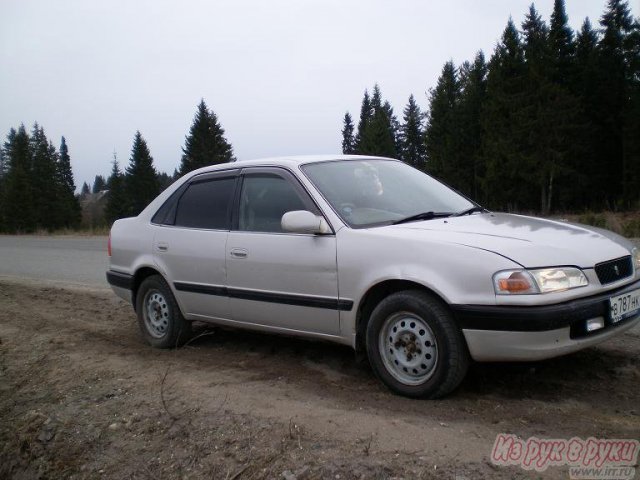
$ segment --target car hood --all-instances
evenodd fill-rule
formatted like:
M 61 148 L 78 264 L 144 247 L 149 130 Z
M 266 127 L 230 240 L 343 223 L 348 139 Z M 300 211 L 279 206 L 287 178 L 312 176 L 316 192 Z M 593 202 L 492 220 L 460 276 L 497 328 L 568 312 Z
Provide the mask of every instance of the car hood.
M 431 240 L 458 244 L 490 251 L 505 257 L 527 268 L 564 265 L 573 265 L 583 268 L 590 268 L 600 262 L 629 255 L 633 245 L 626 239 L 610 231 L 569 223 L 511 214 L 495 213 L 486 213 L 458 217 L 454 217 L 409 223 L 384 227 L 394 233 L 414 236 L 427 237 Z

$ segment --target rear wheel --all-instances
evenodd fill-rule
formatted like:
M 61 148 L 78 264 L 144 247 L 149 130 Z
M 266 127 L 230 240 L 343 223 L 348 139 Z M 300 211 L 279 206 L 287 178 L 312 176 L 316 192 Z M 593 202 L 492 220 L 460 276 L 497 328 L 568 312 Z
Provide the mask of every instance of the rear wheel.
M 140 330 L 145 340 L 151 345 L 158 348 L 166 348 L 177 347 L 186 341 L 191 333 L 191 324 L 182 315 L 171 290 L 164 279 L 158 275 L 153 275 L 145 279 L 139 287 L 136 298 L 136 308 Z
M 367 351 L 371 365 L 377 376 L 394 392 L 405 396 L 421 398 L 436 398 L 444 396 L 456 388 L 465 376 L 469 363 L 467 349 L 461 332 L 455 323 L 448 309 L 439 299 L 425 292 L 417 291 L 405 291 L 395 293 L 381 301 L 372 313 L 367 328 Z

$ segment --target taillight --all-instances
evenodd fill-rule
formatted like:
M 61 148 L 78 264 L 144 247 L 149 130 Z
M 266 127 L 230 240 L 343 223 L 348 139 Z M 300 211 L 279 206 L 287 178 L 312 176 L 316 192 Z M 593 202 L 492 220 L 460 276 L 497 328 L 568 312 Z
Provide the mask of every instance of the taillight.
M 108 242 L 108 256 L 110 257 L 112 256 L 111 243 L 111 233 L 109 233 Z

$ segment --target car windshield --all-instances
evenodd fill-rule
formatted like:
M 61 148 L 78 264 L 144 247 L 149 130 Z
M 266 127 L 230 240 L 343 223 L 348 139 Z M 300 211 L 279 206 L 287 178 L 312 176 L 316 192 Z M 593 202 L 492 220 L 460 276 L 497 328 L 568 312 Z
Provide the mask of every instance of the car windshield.
M 476 206 L 467 199 L 428 175 L 400 161 L 373 159 L 333 161 L 307 164 L 302 166 L 304 172 L 340 216 L 349 226 L 357 228 L 386 225 L 408 221 L 427 220 L 463 212 Z

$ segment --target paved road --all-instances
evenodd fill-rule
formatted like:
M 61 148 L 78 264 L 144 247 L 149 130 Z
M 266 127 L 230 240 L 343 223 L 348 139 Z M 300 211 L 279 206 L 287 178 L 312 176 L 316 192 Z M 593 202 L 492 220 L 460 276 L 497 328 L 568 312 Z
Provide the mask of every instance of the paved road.
M 0 235 L 0 277 L 14 277 L 37 280 L 56 281 L 94 287 L 108 287 L 105 276 L 107 264 L 107 237 L 53 236 L 8 236 Z
M 13 277 L 45 281 L 58 281 L 95 288 L 100 287 L 109 288 L 105 276 L 107 265 L 107 237 L 55 236 L 12 236 L 0 235 L 0 277 Z M 632 239 L 639 247 L 640 239 Z

